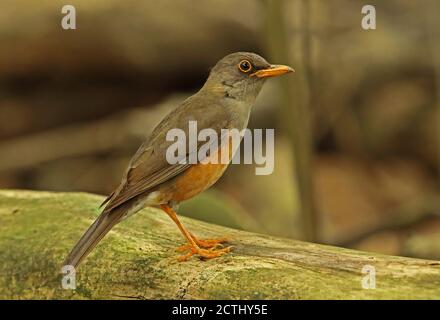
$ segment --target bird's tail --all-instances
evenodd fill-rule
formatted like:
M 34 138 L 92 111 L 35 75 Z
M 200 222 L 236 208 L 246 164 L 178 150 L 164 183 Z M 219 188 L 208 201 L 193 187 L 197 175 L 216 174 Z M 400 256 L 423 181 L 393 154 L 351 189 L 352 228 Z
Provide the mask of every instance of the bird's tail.
M 109 212 L 104 211 L 95 221 L 84 234 L 68 255 L 63 264 L 63 266 L 70 265 L 76 268 L 80 263 L 86 257 L 105 235 L 109 232 L 111 228 L 121 220 L 119 212 L 115 212 L 113 210 Z M 114 209 L 117 211 L 119 209 Z

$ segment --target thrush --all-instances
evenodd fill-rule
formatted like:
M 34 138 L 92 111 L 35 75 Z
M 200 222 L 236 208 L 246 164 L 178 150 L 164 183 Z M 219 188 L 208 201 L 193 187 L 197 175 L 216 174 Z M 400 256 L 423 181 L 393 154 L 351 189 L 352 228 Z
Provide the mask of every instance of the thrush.
M 183 261 L 194 255 L 207 259 L 219 257 L 229 252 L 231 248 L 220 245 L 227 240 L 223 238 L 206 240 L 199 239 L 182 225 L 176 213 L 178 204 L 202 192 L 214 184 L 222 176 L 229 163 L 220 163 L 180 161 L 176 163 L 170 163 L 166 158 L 166 151 L 172 142 L 167 140 L 167 132 L 172 129 L 180 129 L 188 133 L 188 121 L 196 121 L 199 129 L 211 128 L 219 134 L 222 129 L 246 129 L 251 109 L 266 79 L 294 71 L 290 67 L 282 65 L 273 65 L 257 54 L 246 52 L 236 52 L 228 55 L 220 60 L 212 69 L 203 87 L 195 94 L 188 98 L 162 120 L 153 130 L 148 140 L 141 145 L 131 160 L 119 186 L 103 201 L 104 210 L 79 240 L 65 260 L 64 265 L 77 266 L 109 231 L 116 224 L 147 206 L 160 208 L 175 222 L 188 244 L 178 247 L 179 251 L 188 252 L 178 258 Z M 189 150 L 185 156 L 189 157 L 201 146 L 197 145 L 194 151 Z M 216 152 L 220 153 L 222 147 L 217 147 Z

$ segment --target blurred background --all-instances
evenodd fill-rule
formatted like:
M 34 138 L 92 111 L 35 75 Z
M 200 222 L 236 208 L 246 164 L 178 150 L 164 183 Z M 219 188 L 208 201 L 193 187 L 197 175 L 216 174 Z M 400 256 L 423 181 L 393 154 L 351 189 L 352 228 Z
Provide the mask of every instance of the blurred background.
M 68 2 L 56 0 L 2 0 L 0 6 L 0 187 L 60 191 L 84 191 L 107 195 L 117 186 L 130 158 L 158 121 L 203 84 L 212 66 L 225 55 L 237 51 L 255 51 L 273 63 L 288 64 L 297 69 L 294 75 L 268 81 L 251 115 L 250 128 L 275 128 L 275 172 L 268 176 L 256 176 L 253 165 L 232 165 L 215 187 L 182 205 L 180 213 L 203 220 L 250 231 L 389 254 L 440 259 L 440 24 L 438 17 L 440 2 L 433 0 L 398 0 L 376 1 L 341 0 L 217 0 L 201 1 L 179 0 L 144 1 L 138 0 L 72 0 Z M 361 9 L 364 4 L 376 5 L 377 30 L 361 29 Z M 77 30 L 63 30 L 61 8 L 66 4 L 75 5 Z

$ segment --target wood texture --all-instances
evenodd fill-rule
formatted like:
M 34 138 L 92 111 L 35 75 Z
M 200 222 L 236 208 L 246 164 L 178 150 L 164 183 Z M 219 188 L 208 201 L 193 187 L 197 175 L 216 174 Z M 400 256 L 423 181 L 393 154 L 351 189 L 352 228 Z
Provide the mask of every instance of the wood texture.
M 440 262 L 400 257 L 388 256 L 278 238 L 235 230 L 182 217 L 183 223 L 199 237 L 229 236 L 234 247 L 233 253 L 221 258 L 203 262 L 195 257 L 184 263 L 177 262 L 174 248 L 183 242 L 178 230 L 165 214 L 155 209 L 146 209 L 116 226 L 81 266 L 77 271 L 77 289 L 72 291 L 61 288 L 61 264 L 65 256 L 87 227 L 98 214 L 98 206 L 104 197 L 82 193 L 59 193 L 4 190 L 0 192 L 0 298 L 25 299 L 194 299 L 401 299 L 440 298 Z M 376 268 L 376 289 L 363 289 L 361 283 L 364 276 L 361 270 L 366 264 Z

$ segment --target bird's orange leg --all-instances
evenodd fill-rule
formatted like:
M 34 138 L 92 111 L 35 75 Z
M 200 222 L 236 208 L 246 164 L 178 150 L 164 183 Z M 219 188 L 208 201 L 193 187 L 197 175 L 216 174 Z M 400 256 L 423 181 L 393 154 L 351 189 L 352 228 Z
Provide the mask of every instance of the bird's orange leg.
M 203 258 L 208 259 L 215 258 L 230 252 L 230 247 L 219 249 L 214 250 L 220 243 L 226 241 L 226 239 L 208 240 L 199 240 L 192 235 L 182 224 L 177 217 L 177 215 L 171 207 L 167 205 L 161 205 L 161 209 L 167 213 L 170 218 L 174 221 L 185 238 L 189 244 L 178 248 L 180 252 L 181 251 L 187 250 L 191 251 L 185 255 L 179 257 L 179 261 L 185 261 L 193 255 L 196 254 Z M 203 249 L 200 247 L 207 247 L 211 250 Z M 184 249 L 180 249 L 184 247 Z

